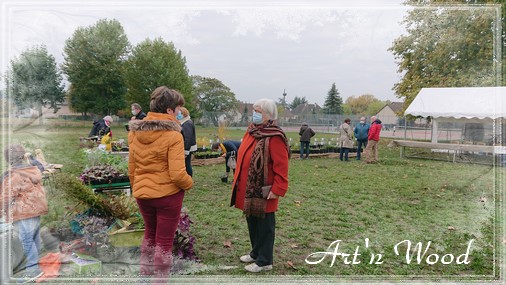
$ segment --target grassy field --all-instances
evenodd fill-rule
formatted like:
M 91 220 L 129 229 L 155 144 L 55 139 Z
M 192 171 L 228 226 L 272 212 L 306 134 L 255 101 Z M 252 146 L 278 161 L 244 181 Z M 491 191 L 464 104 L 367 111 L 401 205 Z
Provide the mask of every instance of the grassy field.
M 499 249 L 503 247 L 502 208 L 505 169 L 489 166 L 399 158 L 399 150 L 387 148 L 388 139 L 380 143 L 380 164 L 368 165 L 358 161 L 342 162 L 334 158 L 294 159 L 290 160 L 289 191 L 281 200 L 277 218 L 274 270 L 261 275 L 322 278 L 328 280 L 347 278 L 358 280 L 372 280 L 462 279 L 485 280 L 498 279 L 500 274 L 499 261 L 503 256 Z M 226 167 L 222 165 L 194 167 L 195 187 L 186 194 L 184 203 L 194 223 L 191 230 L 196 239 L 196 251 L 203 264 L 211 266 L 231 266 L 231 269 L 207 271 L 196 274 L 217 276 L 248 277 L 237 257 L 249 252 L 250 247 L 245 219 L 240 211 L 230 207 L 230 185 L 219 180 Z M 88 134 L 89 127 L 41 126 L 29 126 L 11 134 L 1 143 L 14 142 L 23 143 L 28 149 L 43 148 L 48 162 L 65 164 L 63 171 L 66 175 L 78 175 L 87 163 L 79 147 L 79 137 Z M 60 195 L 54 194 L 50 199 L 50 214 L 44 217 L 44 223 L 49 224 L 62 218 L 65 206 L 72 206 Z M 214 137 L 217 130 L 197 128 L 197 135 L 203 143 Z M 240 140 L 245 130 L 238 129 L 226 131 L 227 138 Z M 414 248 L 419 241 L 427 252 L 419 263 Z M 113 132 L 115 139 L 126 138 L 126 132 L 122 126 L 115 126 Z M 412 241 L 411 252 L 415 255 L 409 263 L 406 259 L 408 245 L 406 240 Z M 292 140 L 298 141 L 297 133 L 287 133 Z M 316 135 L 324 138 L 328 141 L 333 135 Z M 312 254 L 323 251 L 329 254 Z

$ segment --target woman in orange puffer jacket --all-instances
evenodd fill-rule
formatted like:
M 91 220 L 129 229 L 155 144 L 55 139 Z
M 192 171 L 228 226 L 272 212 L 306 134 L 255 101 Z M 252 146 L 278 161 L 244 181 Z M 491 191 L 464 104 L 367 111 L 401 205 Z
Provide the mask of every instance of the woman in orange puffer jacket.
M 185 191 L 190 189 L 193 184 L 192 178 L 186 172 L 184 152 L 184 143 L 179 122 L 175 119 L 184 103 L 184 97 L 175 90 L 162 86 L 155 89 L 151 95 L 150 110 L 144 119 L 130 121 L 128 138 L 129 146 L 129 175 L 131 186 L 145 224 L 145 233 L 141 248 L 141 265 L 140 274 L 162 278 L 167 277 L 172 263 L 172 247 L 175 234 L 178 224 Z

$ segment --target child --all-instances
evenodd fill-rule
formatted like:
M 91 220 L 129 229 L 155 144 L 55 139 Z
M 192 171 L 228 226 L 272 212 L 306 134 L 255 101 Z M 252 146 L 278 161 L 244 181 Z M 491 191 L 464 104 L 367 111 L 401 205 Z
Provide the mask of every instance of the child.
M 25 151 L 21 145 L 13 145 L 4 149 L 4 156 L 6 160 L 10 165 L 10 169 L 3 174 L 0 185 L 0 196 L 1 210 L 0 215 L 6 220 L 13 223 L 14 229 L 17 230 L 26 256 L 26 270 L 22 277 L 24 282 L 29 282 L 35 280 L 43 274 L 38 265 L 40 246 L 40 216 L 48 213 L 47 202 L 44 189 L 42 185 L 42 176 L 40 171 L 36 166 L 28 165 L 24 159 Z

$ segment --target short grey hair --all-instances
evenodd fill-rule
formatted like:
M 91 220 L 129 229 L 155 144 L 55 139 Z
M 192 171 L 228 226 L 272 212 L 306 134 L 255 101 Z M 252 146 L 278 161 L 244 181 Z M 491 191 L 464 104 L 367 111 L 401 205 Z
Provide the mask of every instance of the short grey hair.
M 262 110 L 262 112 L 267 114 L 271 120 L 277 120 L 278 116 L 278 113 L 276 104 L 272 99 L 268 99 L 265 98 L 257 100 L 253 105 L 253 108 L 258 108 Z

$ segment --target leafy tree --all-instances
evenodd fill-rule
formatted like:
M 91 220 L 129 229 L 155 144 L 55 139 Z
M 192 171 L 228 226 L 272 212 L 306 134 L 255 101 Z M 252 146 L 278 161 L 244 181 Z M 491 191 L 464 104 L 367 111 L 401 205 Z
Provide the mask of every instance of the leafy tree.
M 291 109 L 295 109 L 298 106 L 302 104 L 307 104 L 308 102 L 308 101 L 305 97 L 301 97 L 295 96 L 295 97 L 292 102 L 291 102 L 289 106 Z
M 329 114 L 341 114 L 343 110 L 342 109 L 342 98 L 338 95 L 340 94 L 337 90 L 335 83 L 333 83 L 331 88 L 329 91 L 324 103 L 323 110 L 324 113 Z
M 353 96 L 347 98 L 345 102 L 345 104 L 349 109 L 351 113 L 351 114 L 358 115 L 365 115 L 370 105 L 376 102 L 381 102 L 380 100 L 374 97 L 374 95 L 368 94 L 364 94 L 357 97 Z
M 42 107 L 49 107 L 55 114 L 59 109 L 58 104 L 64 103 L 65 97 L 65 92 L 63 91 L 62 76 L 57 68 L 55 58 L 47 52 L 47 48 L 43 45 L 29 48 L 22 52 L 18 58 L 14 58 L 11 62 L 11 67 L 6 77 L 6 84 L 7 88 L 10 92 L 10 97 L 18 108 L 33 108 L 39 111 L 39 116 L 42 116 Z
M 172 89 L 178 90 L 185 98 L 185 106 L 189 111 L 192 117 L 199 117 L 195 105 L 195 99 L 192 89 L 192 80 L 188 73 L 185 57 L 182 56 L 181 51 L 176 49 L 173 43 L 164 41 L 160 37 L 154 40 L 146 39 L 133 48 L 132 54 L 128 61 L 128 67 L 126 71 L 126 79 L 128 90 L 126 98 L 130 104 L 135 102 L 140 104 L 144 110 L 149 111 L 150 95 L 153 90 L 160 86 L 166 86 Z
M 405 108 L 409 105 L 421 88 L 426 87 L 493 86 L 497 85 L 497 72 L 494 60 L 494 48 L 495 42 L 494 27 L 496 14 L 494 9 L 457 9 L 450 7 L 429 6 L 411 10 L 403 22 L 407 28 L 407 34 L 400 36 L 389 50 L 392 51 L 398 62 L 398 72 L 403 74 L 402 80 L 393 87 L 397 96 L 405 99 Z M 435 4 L 444 2 L 442 1 L 424 1 L 424 3 Z M 407 1 L 407 3 L 415 4 L 420 1 Z M 466 4 L 470 1 L 453 1 Z M 494 2 L 492 1 L 478 1 L 482 2 Z
M 369 116 L 376 115 L 385 105 L 390 104 L 390 101 L 385 101 L 377 100 L 368 105 L 367 109 L 365 110 L 364 115 Z
M 85 113 L 90 112 L 102 115 L 115 113 L 126 106 L 125 95 L 127 90 L 125 82 L 125 63 L 130 47 L 129 42 L 121 24 L 116 20 L 101 19 L 94 26 L 84 27 L 79 27 L 66 42 L 64 49 L 64 60 L 63 69 L 71 85 L 69 91 L 71 107 L 77 111 Z
M 235 108 L 238 102 L 236 99 L 235 94 L 224 84 L 219 79 L 203 77 L 196 75 L 198 76 L 192 76 L 193 84 L 193 91 L 197 98 L 197 104 L 199 111 L 204 112 L 204 116 L 203 117 L 208 119 L 216 126 L 218 126 L 218 119 L 219 113 L 223 113 Z

